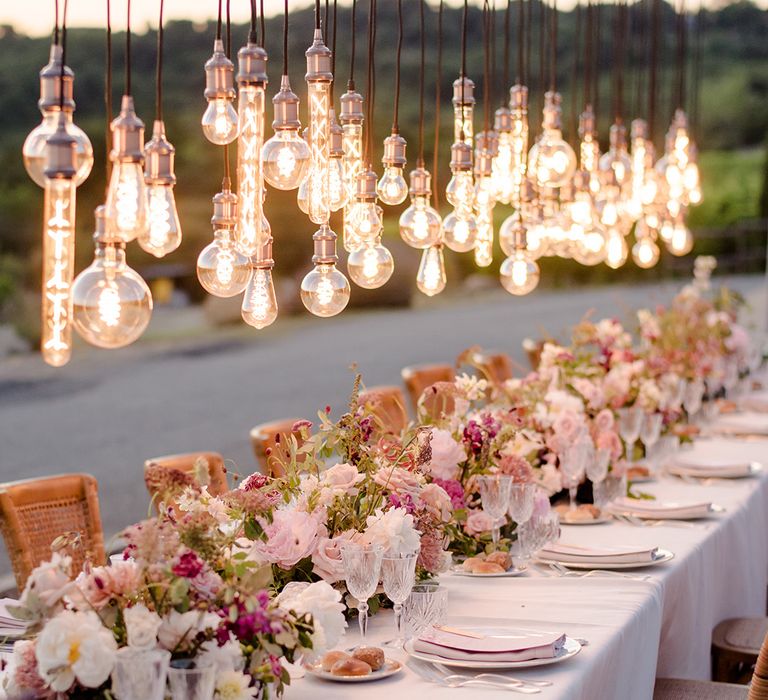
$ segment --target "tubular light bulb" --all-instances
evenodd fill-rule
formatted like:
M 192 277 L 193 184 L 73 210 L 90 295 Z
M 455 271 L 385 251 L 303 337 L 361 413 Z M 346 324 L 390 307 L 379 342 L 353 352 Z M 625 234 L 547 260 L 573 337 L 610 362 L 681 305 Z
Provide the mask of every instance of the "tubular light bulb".
M 529 171 L 540 187 L 558 188 L 566 184 L 574 175 L 577 165 L 576 155 L 570 145 L 562 138 L 561 127 L 561 97 L 559 93 L 549 91 L 545 95 L 545 105 L 543 110 L 542 133 L 538 140 L 531 149 L 528 155 L 528 165 Z
M 452 100 L 454 109 L 454 142 L 463 140 L 466 145 L 472 148 L 474 139 L 473 120 L 473 114 L 475 101 L 474 94 L 475 83 L 465 76 L 461 76 L 453 82 L 453 96 Z
M 442 220 L 438 212 L 430 205 L 429 200 L 431 192 L 431 178 L 430 173 L 420 165 L 410 173 L 410 182 L 411 204 L 401 215 L 399 221 L 400 234 L 405 243 L 414 248 L 421 249 L 426 249 L 436 245 L 440 242 L 442 231 Z
M 96 212 L 95 254 L 92 264 L 78 275 L 73 286 L 73 321 L 78 334 L 91 344 L 106 349 L 114 349 L 126 346 L 138 339 L 147 327 L 151 318 L 153 303 L 151 293 L 145 281 L 125 261 L 125 242 L 109 241 L 104 207 L 97 207 Z
M 375 289 L 385 285 L 392 275 L 394 270 L 394 260 L 389 250 L 378 240 L 374 243 L 368 243 L 360 249 L 350 253 L 347 264 L 348 273 L 353 282 L 364 289 Z
M 148 202 L 147 207 L 148 225 L 138 238 L 139 246 L 148 253 L 160 258 L 178 248 L 182 239 L 182 234 L 173 189 L 176 181 L 173 164 L 175 149 L 166 139 L 164 123 L 158 120 L 154 122 L 152 139 L 147 143 L 145 150 L 145 167 L 144 176 L 148 191 Z
M 343 132 L 343 163 L 347 198 L 343 213 L 342 241 L 344 249 L 348 252 L 352 252 L 361 246 L 362 242 L 355 233 L 352 221 L 352 213 L 355 202 L 355 195 L 357 191 L 357 180 L 363 169 L 362 153 L 363 121 L 364 117 L 363 108 L 363 98 L 354 88 L 354 84 L 350 83 L 348 90 L 340 98 L 341 108 L 340 120 Z
M 512 115 L 509 109 L 503 107 L 496 110 L 494 120 L 494 130 L 498 136 L 497 151 L 493 158 L 492 175 L 495 199 L 504 204 L 510 204 L 512 200 L 513 186 L 513 180 L 512 125 Z
M 259 266 L 255 264 L 251 277 L 246 288 L 241 308 L 241 315 L 245 322 L 257 329 L 262 329 L 272 324 L 278 316 L 278 308 L 273 281 L 271 268 Z
M 683 220 L 681 215 L 674 222 L 672 228 L 670 238 L 667 244 L 670 253 L 676 256 L 683 256 L 691 252 L 693 248 L 694 241 L 692 233 Z
M 49 137 L 45 151 L 45 177 L 43 227 L 42 296 L 42 315 L 41 350 L 44 361 L 51 366 L 60 367 L 70 360 L 72 345 L 72 305 L 71 298 L 75 239 L 76 145 L 74 139 L 66 132 L 66 117 L 60 113 L 56 131 Z
M 347 306 L 350 295 L 350 286 L 346 277 L 337 269 L 335 264 L 325 263 L 319 263 L 303 278 L 301 286 L 301 299 L 307 310 L 319 317 L 330 317 L 338 314 Z
M 513 255 L 504 260 L 500 269 L 500 276 L 503 287 L 511 294 L 518 296 L 526 295 L 535 289 L 539 282 L 540 276 L 540 270 L 538 265 L 532 258 L 524 247 L 515 251 Z
M 512 129 L 511 133 L 512 153 L 512 185 L 511 202 L 515 207 L 520 204 L 527 171 L 527 161 L 529 136 L 528 115 L 528 88 L 522 85 L 514 85 L 510 90 L 510 109 L 512 116 Z
M 628 247 L 625 236 L 615 228 L 608 230 L 606 242 L 606 252 L 605 263 L 612 269 L 617 269 L 621 267 L 626 263 L 629 253 Z
M 474 203 L 477 226 L 477 234 L 475 239 L 474 254 L 475 263 L 480 267 L 487 267 L 492 263 L 494 234 L 493 223 L 493 211 L 496 201 L 496 188 L 492 175 L 492 167 L 494 155 L 498 147 L 498 138 L 495 132 L 484 132 L 477 135 L 477 147 L 475 157 L 475 173 L 476 181 L 474 195 Z
M 344 166 L 343 135 L 343 131 L 336 119 L 335 110 L 331 109 L 330 145 L 329 158 L 329 178 L 328 182 L 329 194 L 329 205 L 332 212 L 338 211 L 344 207 L 349 196 L 346 180 Z
M 311 164 L 311 154 L 308 144 L 301 134 L 301 124 L 298 117 L 299 109 L 299 99 L 291 89 L 288 76 L 283 75 L 280 90 L 272 100 L 274 108 L 274 120 L 272 124 L 275 133 L 263 146 L 262 155 L 263 177 L 271 186 L 281 190 L 290 190 L 298 188 L 305 180 Z
M 149 223 L 147 217 L 147 189 L 142 165 L 144 142 L 144 124 L 136 115 L 132 96 L 124 95 L 122 99 L 121 112 L 111 125 L 113 146 L 110 155 L 113 165 L 106 201 L 106 214 L 111 235 L 126 243 L 146 234 Z
M 223 40 L 215 39 L 213 54 L 205 64 L 206 82 L 204 96 L 208 103 L 207 107 L 202 117 L 201 123 L 204 134 L 209 141 L 218 145 L 230 144 L 237 138 L 239 126 L 238 121 L 238 115 L 233 106 L 233 102 L 236 96 L 234 85 L 234 64 L 225 56 Z
M 75 141 L 76 164 L 75 184 L 78 186 L 83 183 L 90 173 L 93 165 L 93 148 L 87 135 L 73 121 L 73 113 L 75 106 L 73 98 L 73 88 L 74 74 L 69 67 L 65 67 L 63 83 L 64 97 L 64 109 L 60 108 L 62 83 L 61 71 L 62 57 L 62 46 L 55 44 L 51 46 L 49 63 L 40 71 L 40 97 L 38 105 L 43 117 L 41 123 L 29 133 L 23 144 L 22 152 L 24 165 L 29 176 L 39 187 L 45 187 L 45 147 L 47 139 L 55 132 L 59 123 L 59 114 L 63 113 L 65 120 L 65 131 Z
M 455 212 L 451 212 L 443 221 L 444 243 L 452 250 L 456 252 L 468 252 L 474 248 L 477 236 L 477 222 L 473 214 L 466 218 L 459 217 Z
M 424 294 L 431 297 L 443 291 L 446 285 L 446 277 L 443 248 L 439 243 L 423 250 L 418 272 L 417 277 L 417 287 Z

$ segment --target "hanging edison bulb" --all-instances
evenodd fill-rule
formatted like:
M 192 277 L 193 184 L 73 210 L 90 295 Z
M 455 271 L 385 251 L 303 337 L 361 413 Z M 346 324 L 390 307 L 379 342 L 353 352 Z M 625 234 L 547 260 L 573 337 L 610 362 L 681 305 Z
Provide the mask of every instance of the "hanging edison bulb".
M 571 225 L 565 213 L 559 205 L 558 192 L 555 188 L 544 187 L 540 186 L 538 199 L 541 204 L 541 225 L 540 223 L 542 246 L 541 255 L 552 255 L 564 257 L 570 257 L 570 233 Z
M 347 202 L 348 194 L 344 169 L 343 131 L 336 119 L 335 110 L 331 109 L 330 143 L 329 158 L 329 203 L 331 211 L 335 212 L 343 208 Z
M 72 343 L 71 292 L 74 262 L 75 230 L 76 182 L 77 165 L 75 140 L 66 130 L 66 115 L 61 111 L 57 116 L 58 125 L 53 134 L 48 138 L 44 154 L 45 165 L 44 170 L 45 181 L 43 222 L 42 305 L 41 353 L 45 362 L 55 367 L 63 366 L 70 360 Z
M 493 160 L 498 148 L 498 136 L 495 131 L 487 131 L 477 134 L 474 167 L 475 181 L 474 202 L 477 231 L 474 248 L 474 255 L 475 263 L 480 267 L 487 267 L 492 263 L 494 235 L 493 222 L 493 212 L 496 202 L 496 186 L 493 179 Z
M 621 267 L 626 263 L 629 253 L 628 245 L 624 234 L 615 227 L 607 230 L 605 262 L 611 269 L 617 269 Z
M 621 122 L 617 121 L 611 126 L 609 140 L 610 146 L 608 151 L 600 157 L 598 166 L 601 179 L 601 186 L 598 198 L 598 204 L 601 214 L 601 222 L 605 228 L 615 227 L 623 233 L 628 233 L 632 223 L 632 219 L 627 209 L 627 202 L 630 196 L 632 165 L 627 151 L 626 136 L 626 130 Z
M 280 91 L 273 97 L 274 119 L 272 126 L 275 133 L 264 145 L 262 152 L 263 173 L 265 179 L 271 186 L 281 190 L 290 190 L 298 188 L 306 179 L 311 163 L 311 154 L 308 144 L 301 134 L 301 124 L 299 120 L 299 99 L 292 89 L 287 75 L 282 75 Z
M 474 140 L 473 116 L 475 101 L 474 92 L 475 86 L 474 82 L 464 75 L 456 79 L 453 84 L 453 96 L 452 101 L 454 109 L 454 142 L 463 141 L 471 150 Z
M 106 199 L 106 214 L 111 232 L 117 239 L 127 243 L 145 234 L 148 226 L 147 209 L 147 189 L 142 166 L 144 142 L 144 124 L 135 114 L 133 96 L 123 95 L 120 114 L 111 122 L 112 140 L 112 149 L 110 155 L 113 166 Z
M 691 252 L 693 248 L 694 241 L 692 233 L 686 224 L 682 212 L 671 222 L 671 229 L 668 234 L 667 247 L 670 253 L 676 256 L 684 256 Z
M 265 89 L 268 81 L 266 67 L 268 58 L 265 50 L 249 39 L 248 43 L 238 51 L 238 116 L 239 130 L 237 144 L 238 214 L 236 233 L 236 244 L 240 252 L 247 257 L 255 255 L 270 235 L 270 228 L 263 211 L 264 193 L 264 169 L 262 164 L 265 124 Z
M 308 189 L 308 216 L 313 223 L 320 224 L 327 222 L 330 216 L 329 181 L 330 119 L 330 89 L 333 76 L 331 70 L 331 52 L 323 41 L 322 30 L 315 29 L 313 43 L 305 53 L 307 64 L 307 72 L 305 76 L 308 88 L 309 114 L 309 142 L 311 154 L 311 168 L 308 175 L 307 185 Z
M 579 170 L 574 177 L 573 186 L 573 198 L 566 206 L 566 212 L 571 224 L 572 237 L 574 244 L 571 251 L 572 257 L 579 263 L 585 265 L 595 265 L 603 261 L 605 256 L 605 234 L 600 223 L 599 216 L 589 187 L 590 177 L 589 173 L 583 170 Z
M 204 66 L 206 77 L 206 85 L 204 96 L 208 104 L 201 120 L 202 127 L 204 134 L 209 141 L 218 145 L 224 145 L 232 143 L 237 137 L 239 128 L 238 115 L 233 106 L 236 95 L 234 84 L 234 65 L 225 54 L 223 41 L 218 37 L 214 43 L 213 54 Z
M 525 227 L 519 222 L 514 229 L 512 242 L 513 246 L 512 254 L 503 261 L 500 270 L 500 278 L 502 286 L 511 294 L 518 296 L 526 295 L 535 289 L 538 284 L 540 277 L 539 267 L 528 250 Z
M 557 188 L 562 186 L 572 178 L 577 166 L 577 162 L 575 153 L 569 144 L 563 139 L 561 129 L 561 96 L 558 92 L 548 91 L 545 95 L 545 102 L 543 110 L 542 133 L 528 154 L 528 168 L 537 186 Z
M 380 234 L 383 228 L 383 209 L 376 203 L 377 195 L 377 178 L 375 172 L 369 169 L 365 169 L 358 175 L 355 200 L 351 210 L 349 220 L 352 238 L 360 243 L 354 250 L 359 250 L 364 244 L 373 242 Z
M 510 196 L 511 202 L 514 206 L 519 206 L 527 175 L 527 163 L 529 135 L 528 116 L 528 87 L 521 85 L 514 85 L 510 90 L 510 109 L 512 117 L 511 143 L 512 149 L 512 191 Z
M 125 255 L 125 243 L 114 239 L 109 231 L 109 224 L 104 205 L 95 209 L 95 250 L 93 263 L 77 276 L 72 287 L 73 313 L 73 322 L 78 334 L 90 344 L 107 349 L 117 349 L 128 345 L 140 337 L 148 325 L 151 318 L 153 303 L 150 289 L 140 275 L 127 265 Z
M 343 135 L 343 161 L 347 199 L 344 208 L 343 216 L 342 243 L 345 250 L 351 253 L 363 244 L 355 234 L 351 221 L 357 187 L 357 180 L 363 169 L 363 161 L 362 157 L 363 147 L 362 139 L 364 115 L 363 108 L 363 98 L 354 88 L 354 84 L 351 80 L 348 89 L 340 98 L 341 108 L 340 120 L 342 125 Z
M 635 229 L 635 235 L 636 241 L 631 250 L 633 260 L 637 266 L 643 269 L 649 269 L 656 265 L 660 258 L 660 249 L 656 242 L 656 233 L 647 226 L 643 218 L 637 222 Z
M 360 248 L 349 254 L 347 265 L 349 275 L 353 282 L 364 289 L 375 289 L 381 287 L 391 278 L 394 270 L 394 262 L 391 252 L 381 244 L 380 236 L 373 241 L 368 241 Z
M 211 220 L 214 230 L 214 240 L 202 250 L 197 259 L 197 274 L 199 282 L 210 294 L 220 297 L 231 297 L 241 293 L 246 287 L 251 276 L 251 265 L 249 259 L 238 250 L 235 239 L 235 230 L 237 222 L 237 213 L 238 197 L 231 192 L 229 179 L 225 178 L 222 184 L 222 191 L 213 197 L 214 213 Z
M 513 124 L 511 111 L 506 107 L 502 107 L 496 110 L 494 117 L 494 130 L 498 137 L 496 152 L 492 164 L 492 178 L 495 200 L 504 204 L 512 203 L 513 185 L 513 171 L 512 132 Z
M 75 140 L 76 164 L 75 185 L 79 186 L 90 174 L 93 164 L 93 150 L 89 137 L 73 122 L 73 114 L 75 107 L 73 96 L 74 73 L 68 66 L 64 66 L 64 75 L 62 80 L 62 46 L 58 44 L 51 45 L 49 62 L 40 72 L 40 97 L 38 105 L 43 117 L 42 121 L 25 139 L 22 150 L 23 160 L 28 175 L 39 187 L 45 187 L 45 148 L 47 139 L 57 130 L 60 114 L 64 115 L 66 132 Z M 62 99 L 61 90 L 65 93 Z
M 600 157 L 599 142 L 596 127 L 596 118 L 591 104 L 587 104 L 579 119 L 579 134 L 580 140 L 579 147 L 580 167 L 582 171 L 588 175 L 588 187 L 593 197 L 599 192 L 600 184 L 598 166 Z
M 338 259 L 336 255 L 336 235 L 327 223 L 323 223 L 313 237 L 314 244 L 313 269 L 303 279 L 301 285 L 301 300 L 309 312 L 321 317 L 330 317 L 339 313 L 347 306 L 350 296 L 350 286 L 346 277 L 337 269 L 336 264 Z
M 691 140 L 688 127 L 687 117 L 682 109 L 677 109 L 667 133 L 666 140 L 665 154 L 656 165 L 656 169 L 664 178 L 667 184 L 669 201 L 674 203 L 670 211 L 673 218 L 677 216 L 677 211 L 682 206 L 699 203 L 701 199 L 699 170 L 695 160 L 696 149 Z
M 423 162 L 420 161 L 417 166 L 410 174 L 410 186 L 411 204 L 401 215 L 399 221 L 400 234 L 405 243 L 414 248 L 421 249 L 427 249 L 437 245 L 441 241 L 442 229 L 442 220 L 438 212 L 431 206 L 429 201 L 431 193 L 431 175 L 423 166 Z
M 144 154 L 145 166 L 144 176 L 148 191 L 147 199 L 148 215 L 148 225 L 138 238 L 138 243 L 143 250 L 157 257 L 161 258 L 179 247 L 182 239 L 182 232 L 173 190 L 176 180 L 174 172 L 174 161 L 175 149 L 165 138 L 165 126 L 163 120 L 155 120 L 153 127 L 153 137 L 146 145 Z
M 246 323 L 260 330 L 270 325 L 276 320 L 278 313 L 278 307 L 272 275 L 274 264 L 272 256 L 272 237 L 269 236 L 262 247 L 250 260 L 252 272 L 246 288 L 241 307 L 241 316 Z
M 392 206 L 400 204 L 405 200 L 408 194 L 408 187 L 403 175 L 403 169 L 406 162 L 406 140 L 398 133 L 394 131 L 384 140 L 384 152 L 381 163 L 384 167 L 384 172 L 377 186 L 377 192 L 380 200 L 385 204 Z
M 438 243 L 423 250 L 418 272 L 417 277 L 417 286 L 420 291 L 430 297 L 438 294 L 444 290 L 446 285 L 446 277 L 443 248 L 442 244 Z
M 457 140 L 451 147 L 451 165 L 452 177 L 446 188 L 446 198 L 453 207 L 453 211 L 443 220 L 444 243 L 452 250 L 456 252 L 468 252 L 474 248 L 477 232 L 477 223 L 474 213 L 474 189 L 472 150 L 463 140 Z
M 641 119 L 634 119 L 631 124 L 631 161 L 629 195 L 625 206 L 627 214 L 633 221 L 637 221 L 643 214 L 644 206 L 643 199 L 645 188 L 648 138 L 647 137 L 647 123 Z

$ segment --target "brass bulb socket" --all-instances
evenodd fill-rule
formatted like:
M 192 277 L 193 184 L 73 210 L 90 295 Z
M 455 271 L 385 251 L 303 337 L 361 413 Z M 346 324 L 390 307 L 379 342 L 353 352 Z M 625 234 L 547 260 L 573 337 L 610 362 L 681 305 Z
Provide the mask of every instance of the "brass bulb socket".
M 267 239 L 250 259 L 251 266 L 255 269 L 273 269 L 274 265 L 273 252 L 273 239 L 271 235 Z
M 378 180 L 375 172 L 371 170 L 365 170 L 359 174 L 356 183 L 356 199 L 363 201 L 375 201 L 377 197 L 377 184 Z
M 475 154 L 474 169 L 474 173 L 476 177 L 491 176 L 493 171 L 493 155 L 485 150 L 477 150 Z
M 409 192 L 411 196 L 429 196 L 431 193 L 431 174 L 424 168 L 420 167 L 411 171 L 409 175 Z
M 527 111 L 528 105 L 528 89 L 525 85 L 515 84 L 510 89 L 510 110 L 516 111 L 517 110 Z
M 523 222 L 519 212 L 515 216 L 514 223 L 512 229 L 512 242 L 515 250 L 525 250 L 527 247 L 527 230 Z
M 513 125 L 512 113 L 507 107 L 502 107 L 497 109 L 494 116 L 494 129 L 498 132 L 511 132 Z
M 561 106 L 561 97 L 559 93 L 548 90 L 545 94 L 545 102 L 543 112 L 542 128 L 560 130 L 562 126 L 561 117 L 562 113 Z
M 112 149 L 109 157 L 114 161 L 127 162 L 141 162 L 143 157 L 144 137 L 144 123 L 135 113 L 133 97 L 129 95 L 123 95 L 120 114 L 111 122 L 112 138 Z
M 312 260 L 313 264 L 331 264 L 335 265 L 338 261 L 338 257 L 336 251 L 336 246 L 337 236 L 327 223 L 323 223 L 313 236 L 313 240 L 314 254 Z
M 461 106 L 474 105 L 476 101 L 474 95 L 475 83 L 469 78 L 465 76 L 456 79 L 453 83 L 453 96 L 452 101 L 455 106 Z
M 214 211 L 211 221 L 214 229 L 234 229 L 237 221 L 237 213 L 238 197 L 232 191 L 225 187 L 221 192 L 217 193 L 212 199 Z
M 398 133 L 393 132 L 390 136 L 386 137 L 383 143 L 384 149 L 382 160 L 383 165 L 388 166 L 402 167 L 407 163 L 406 152 L 407 143 L 405 139 Z
M 342 124 L 362 124 L 364 120 L 363 106 L 364 102 L 362 95 L 354 90 L 349 90 L 341 96 L 340 101 L 341 107 L 340 120 Z
M 64 67 L 64 75 L 62 81 L 62 65 L 63 51 L 61 45 L 51 45 L 49 63 L 39 72 L 40 82 L 40 98 L 38 102 L 39 109 L 46 111 L 51 110 L 55 111 L 61 108 L 61 93 L 63 85 L 63 110 L 71 112 L 75 110 L 73 95 L 74 72 L 67 66 Z
M 579 118 L 579 124 L 578 131 L 580 138 L 590 135 L 594 135 L 596 130 L 596 120 L 594 112 L 591 105 L 588 104 L 580 115 Z
M 306 82 L 330 82 L 333 80 L 332 65 L 332 51 L 324 44 L 322 31 L 316 28 L 314 34 L 313 43 L 305 52 L 307 67 L 305 78 Z
M 248 42 L 245 46 L 241 47 L 238 52 L 238 65 L 237 84 L 240 86 L 266 86 L 268 82 L 267 68 L 268 54 L 263 48 L 252 42 Z
M 77 171 L 76 150 L 76 140 L 66 131 L 66 118 L 62 112 L 58 117 L 58 125 L 56 131 L 46 140 L 45 149 L 45 165 L 44 176 L 49 179 L 73 179 Z
M 174 170 L 175 148 L 166 139 L 164 122 L 160 120 L 154 120 L 152 139 L 146 144 L 144 152 L 144 172 L 146 184 L 167 185 L 174 185 L 176 181 Z
M 472 170 L 473 167 L 472 148 L 463 141 L 457 141 L 451 145 L 451 156 L 450 167 L 452 171 L 463 171 Z
M 630 131 L 632 139 L 641 138 L 647 138 L 648 131 L 647 122 L 644 120 L 639 118 L 632 121 Z
M 107 226 L 106 205 L 99 205 L 94 209 L 95 227 L 93 237 L 95 243 L 102 246 L 109 242 L 107 230 Z
M 495 129 L 476 133 L 475 140 L 476 155 L 481 152 L 489 153 L 492 157 L 498 154 L 499 137 Z
M 626 149 L 626 127 L 620 122 L 615 122 L 611 126 L 609 132 L 609 143 L 611 148 L 618 149 Z
M 214 45 L 214 52 L 210 59 L 206 62 L 204 67 L 206 75 L 206 87 L 204 91 L 204 97 L 209 101 L 216 99 L 224 99 L 233 100 L 236 95 L 234 87 L 234 64 L 229 60 L 224 52 L 224 48 L 222 39 L 216 39 Z
M 274 130 L 297 130 L 301 128 L 301 123 L 299 119 L 299 97 L 292 91 L 289 80 L 288 75 L 283 75 L 281 79 L 281 86 L 279 91 L 272 99 L 274 111 L 274 119 L 272 125 Z

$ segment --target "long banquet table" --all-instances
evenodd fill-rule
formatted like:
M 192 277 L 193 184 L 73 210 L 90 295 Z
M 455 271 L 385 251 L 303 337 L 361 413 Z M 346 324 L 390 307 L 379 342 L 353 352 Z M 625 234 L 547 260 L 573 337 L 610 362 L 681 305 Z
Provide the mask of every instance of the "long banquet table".
M 446 574 L 440 580 L 449 590 L 449 623 L 455 625 L 504 620 L 516 626 L 563 632 L 589 642 L 577 656 L 562 663 L 513 673 L 516 677 L 549 680 L 554 684 L 537 696 L 544 700 L 651 700 L 655 677 L 709 679 L 711 631 L 718 622 L 732 616 L 765 616 L 768 579 L 768 472 L 752 478 L 691 482 L 668 476 L 636 488 L 668 501 L 713 501 L 726 509 L 712 518 L 684 524 L 642 527 L 616 522 L 591 526 L 563 526 L 561 541 L 585 545 L 640 544 L 663 547 L 675 553 L 674 560 L 650 568 L 625 572 L 634 578 L 600 575 L 562 577 L 537 567 L 517 578 L 474 579 Z M 407 667 L 400 675 L 366 685 L 333 683 L 309 677 L 295 680 L 285 695 L 288 700 L 308 700 L 323 697 L 375 700 L 412 700 L 416 698 L 497 697 L 516 695 L 505 690 L 472 687 L 459 690 L 424 681 Z M 768 440 L 732 441 L 734 456 L 768 465 Z M 392 615 L 382 614 L 373 619 L 368 631 L 372 644 L 392 636 Z M 355 644 L 357 622 L 351 625 L 344 643 Z

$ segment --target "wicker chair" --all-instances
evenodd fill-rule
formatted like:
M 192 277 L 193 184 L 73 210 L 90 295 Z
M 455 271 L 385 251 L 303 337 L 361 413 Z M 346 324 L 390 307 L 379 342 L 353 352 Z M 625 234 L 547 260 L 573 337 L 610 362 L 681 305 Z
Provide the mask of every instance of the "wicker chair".
M 713 680 L 725 682 L 742 682 L 747 679 L 758 657 L 762 641 L 768 633 L 768 617 L 761 618 L 734 618 L 725 620 L 718 624 L 713 632 L 712 643 L 712 658 Z
M 144 472 L 151 466 L 160 467 L 170 470 L 174 470 L 186 474 L 194 473 L 195 465 L 198 460 L 206 460 L 208 464 L 209 479 L 208 492 L 214 496 L 221 495 L 229 490 L 223 456 L 219 453 L 202 451 L 172 455 L 148 459 L 144 463 Z M 156 495 L 148 484 L 146 484 L 152 498 Z
M 82 545 L 69 548 L 68 552 L 73 558 L 73 572 L 82 569 L 87 554 L 90 561 L 97 565 L 103 564 L 106 558 L 98 497 L 98 486 L 95 478 L 86 474 L 70 474 L 5 483 L 0 486 L 0 527 L 11 562 L 19 591 L 23 590 L 27 579 L 34 568 L 51 557 L 51 546 L 55 539 L 66 533 L 79 533 Z
M 532 370 L 537 370 L 540 362 L 541 355 L 545 342 L 543 341 L 534 341 L 530 339 L 523 340 L 523 348 L 528 358 Z
M 426 388 L 438 382 L 453 382 L 455 377 L 455 369 L 451 365 L 445 364 L 428 365 L 412 366 L 406 367 L 401 370 L 401 376 L 405 384 L 414 413 L 418 413 L 418 403 L 419 399 Z
M 358 398 L 358 404 L 367 407 L 380 423 L 379 428 L 383 433 L 400 435 L 407 425 L 408 421 L 404 394 L 398 386 L 376 386 L 361 392 Z
M 768 700 L 768 633 L 763 640 L 749 687 L 735 684 L 687 680 L 667 679 L 657 679 L 652 700 Z
M 301 432 L 293 430 L 293 426 L 302 419 L 298 418 L 276 420 L 258 425 L 251 429 L 250 436 L 255 458 L 261 472 L 271 476 L 284 476 L 284 470 L 281 464 L 289 460 L 289 451 L 286 445 L 288 437 L 293 435 L 301 445 Z M 299 454 L 296 461 L 303 462 L 303 457 Z
M 475 365 L 483 374 L 486 379 L 494 386 L 499 387 L 507 380 L 513 377 L 513 364 L 511 358 L 506 353 L 500 352 L 477 352 L 473 354 L 473 360 Z

